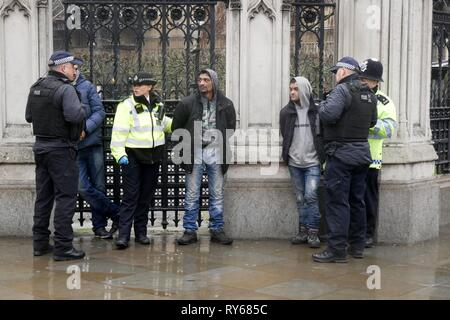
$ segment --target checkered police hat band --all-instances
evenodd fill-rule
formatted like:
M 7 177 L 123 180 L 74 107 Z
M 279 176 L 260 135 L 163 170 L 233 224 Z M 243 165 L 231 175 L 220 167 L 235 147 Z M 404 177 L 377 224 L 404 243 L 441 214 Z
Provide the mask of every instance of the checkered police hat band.
M 351 70 L 356 70 L 356 67 L 350 64 L 342 62 L 338 62 L 336 65 L 337 68 L 345 68 Z
M 50 65 L 59 65 L 67 63 L 73 61 L 75 59 L 74 56 L 70 56 L 62 59 L 54 60 L 55 61 L 51 60 L 50 61 Z

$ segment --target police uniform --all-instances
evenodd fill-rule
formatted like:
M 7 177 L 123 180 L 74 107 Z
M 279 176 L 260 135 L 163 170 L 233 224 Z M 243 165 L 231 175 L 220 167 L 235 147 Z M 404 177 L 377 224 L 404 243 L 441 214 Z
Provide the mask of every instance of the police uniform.
M 116 244 L 119 249 L 127 248 L 132 226 L 134 220 L 134 226 L 135 240 L 144 244 L 148 244 L 147 229 L 149 207 L 151 198 L 156 188 L 160 163 L 163 157 L 165 140 L 165 134 L 170 133 L 172 120 L 164 114 L 164 106 L 160 99 L 157 95 L 150 93 L 149 101 L 145 96 L 137 97 L 133 95 L 118 104 L 114 120 L 111 143 L 111 153 L 118 163 L 122 165 L 123 191 L 123 197 L 119 214 L 119 236 Z M 130 81 L 134 84 L 141 84 L 154 85 L 156 82 L 150 74 L 140 72 Z
M 327 241 L 328 248 L 324 251 L 313 255 L 313 261 L 326 263 L 333 262 L 347 262 L 347 254 L 354 256 L 361 257 L 364 249 L 366 227 L 364 202 L 365 184 L 366 177 L 371 161 L 370 152 L 367 138 L 369 129 L 376 124 L 376 108 L 377 100 L 373 92 L 358 79 L 359 65 L 357 61 L 349 57 L 344 57 L 331 71 L 337 71 L 341 68 L 349 69 L 356 72 L 341 80 L 325 101 L 320 104 L 319 114 L 323 127 L 323 135 L 327 157 L 325 176 L 325 184 L 327 197 L 326 212 L 326 217 L 329 233 Z
M 366 247 L 373 246 L 378 218 L 379 196 L 379 173 L 383 163 L 383 145 L 384 139 L 390 139 L 397 127 L 397 119 L 395 106 L 391 99 L 377 87 L 375 90 L 378 101 L 377 108 L 378 121 L 375 127 L 369 130 L 369 141 L 371 156 L 373 161 L 367 174 L 365 199 L 367 224 L 366 239 Z M 382 64 L 377 59 L 368 59 L 361 64 L 362 71 L 361 78 L 365 78 L 377 81 L 382 82 L 383 68 Z
M 73 236 L 72 221 L 76 205 L 78 182 L 78 168 L 76 160 L 77 152 L 76 147 L 83 129 L 85 114 L 76 92 L 69 79 L 62 73 L 50 69 L 47 76 L 41 78 L 31 87 L 26 108 L 26 120 L 33 125 L 33 134 L 37 137 L 33 148 L 36 166 L 36 195 L 33 230 L 33 237 L 34 255 L 39 256 L 51 252 L 53 248 L 49 243 L 50 232 L 48 228 L 52 209 L 55 201 L 54 219 L 54 260 L 63 260 L 78 259 L 84 257 L 84 252 L 75 250 L 72 245 Z M 68 52 L 58 51 L 50 57 L 49 66 L 56 66 L 68 63 L 81 64 L 81 62 Z

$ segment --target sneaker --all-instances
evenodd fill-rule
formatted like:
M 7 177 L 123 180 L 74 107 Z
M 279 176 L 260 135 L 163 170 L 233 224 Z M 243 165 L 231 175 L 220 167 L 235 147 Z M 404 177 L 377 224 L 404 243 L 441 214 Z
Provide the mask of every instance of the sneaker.
M 360 250 L 353 248 L 350 247 L 348 250 L 348 254 L 354 258 L 357 259 L 363 259 L 364 257 L 364 255 L 363 250 Z
M 375 243 L 373 238 L 372 237 L 368 237 L 367 239 L 366 237 L 365 248 L 371 248 L 375 247 Z
M 194 231 L 192 231 L 186 230 L 181 238 L 177 239 L 177 243 L 180 245 L 188 245 L 197 242 L 197 233 Z
M 307 241 L 310 248 L 320 248 L 321 243 L 319 238 L 318 235 L 319 230 L 317 229 L 309 229 L 308 232 Z
M 322 251 L 324 252 L 317 253 L 312 255 L 313 259 L 314 262 L 323 263 L 347 263 L 348 261 L 346 257 L 345 256 L 341 257 L 334 255 L 331 251 L 327 250 Z
M 113 235 L 118 231 L 119 227 L 119 218 L 117 215 L 117 218 L 113 219 L 113 222 L 109 232 L 112 236 Z
M 102 227 L 94 230 L 95 237 L 103 239 L 112 239 L 113 237 L 111 233 L 107 231 L 106 230 L 104 227 Z
M 47 254 L 53 252 L 54 247 L 53 246 L 49 244 L 45 248 L 37 250 L 38 249 L 34 249 L 33 254 L 35 256 L 42 256 Z
M 219 229 L 217 230 L 210 230 L 211 240 L 211 242 L 214 242 L 219 243 L 225 245 L 230 245 L 233 243 L 233 239 L 232 239 L 226 235 L 223 229 Z
M 291 239 L 291 243 L 295 245 L 304 244 L 306 244 L 308 241 L 308 230 L 306 226 L 304 225 L 300 225 L 299 229 L 299 233 L 293 238 Z

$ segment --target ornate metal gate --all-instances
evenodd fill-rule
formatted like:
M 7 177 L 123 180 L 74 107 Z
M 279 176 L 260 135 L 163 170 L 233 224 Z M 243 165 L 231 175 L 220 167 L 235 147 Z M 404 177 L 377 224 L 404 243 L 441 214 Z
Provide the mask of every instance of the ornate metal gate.
M 449 173 L 450 158 L 449 153 L 450 98 L 449 63 L 450 41 L 450 7 L 445 0 L 434 0 L 433 23 L 433 52 L 432 75 L 431 102 L 430 116 L 434 145 L 439 158 L 437 162 L 436 170 L 438 174 L 442 174 Z
M 121 186 L 121 170 L 111 156 L 109 146 L 115 110 L 118 100 L 129 94 L 128 77 L 139 70 L 150 70 L 159 81 L 157 91 L 165 101 L 170 116 L 179 98 L 188 95 L 195 84 L 195 76 L 202 67 L 214 67 L 222 77 L 225 73 L 224 34 L 224 7 L 229 1 L 192 0 L 188 1 L 172 0 L 142 1 L 67 0 L 63 2 L 65 8 L 64 31 L 64 47 L 85 60 L 82 70 L 98 87 L 102 93 L 107 114 L 104 125 L 104 142 L 107 196 L 120 205 L 122 191 Z M 158 219 L 165 230 L 169 224 L 169 214 L 177 228 L 179 221 L 178 212 L 183 211 L 184 191 L 184 172 L 170 160 L 172 144 L 168 143 L 166 153 L 161 169 L 155 196 L 151 204 L 150 222 L 153 226 Z M 204 176 L 201 195 L 201 210 L 208 210 L 208 199 L 207 180 Z M 85 219 L 83 213 L 90 210 L 89 206 L 80 196 L 77 209 L 80 213 L 79 220 L 82 226 Z M 220 40 L 222 45 L 217 46 L 216 40 Z M 202 223 L 200 214 L 197 222 Z
M 333 78 L 331 74 L 324 71 L 335 63 L 335 11 L 336 5 L 334 0 L 295 0 L 293 3 L 293 9 L 291 19 L 292 23 L 292 27 L 295 31 L 294 40 L 294 52 L 290 55 L 293 59 L 291 66 L 292 76 L 297 75 L 301 75 L 307 77 L 310 81 L 318 98 L 322 99 L 325 93 L 333 88 Z

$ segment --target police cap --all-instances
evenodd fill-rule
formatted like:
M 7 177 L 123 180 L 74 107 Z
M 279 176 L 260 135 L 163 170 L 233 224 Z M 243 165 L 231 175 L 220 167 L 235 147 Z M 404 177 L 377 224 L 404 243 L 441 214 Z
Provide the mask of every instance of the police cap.
M 378 81 L 383 82 L 383 66 L 381 62 L 380 63 L 377 59 L 371 58 L 373 59 L 368 59 L 363 62 L 360 67 L 362 72 L 361 73 L 360 77 L 363 78 Z
M 155 78 L 154 78 L 152 74 L 145 72 L 137 72 L 133 77 L 129 78 L 129 80 L 130 84 L 135 85 L 155 85 L 157 82 Z

